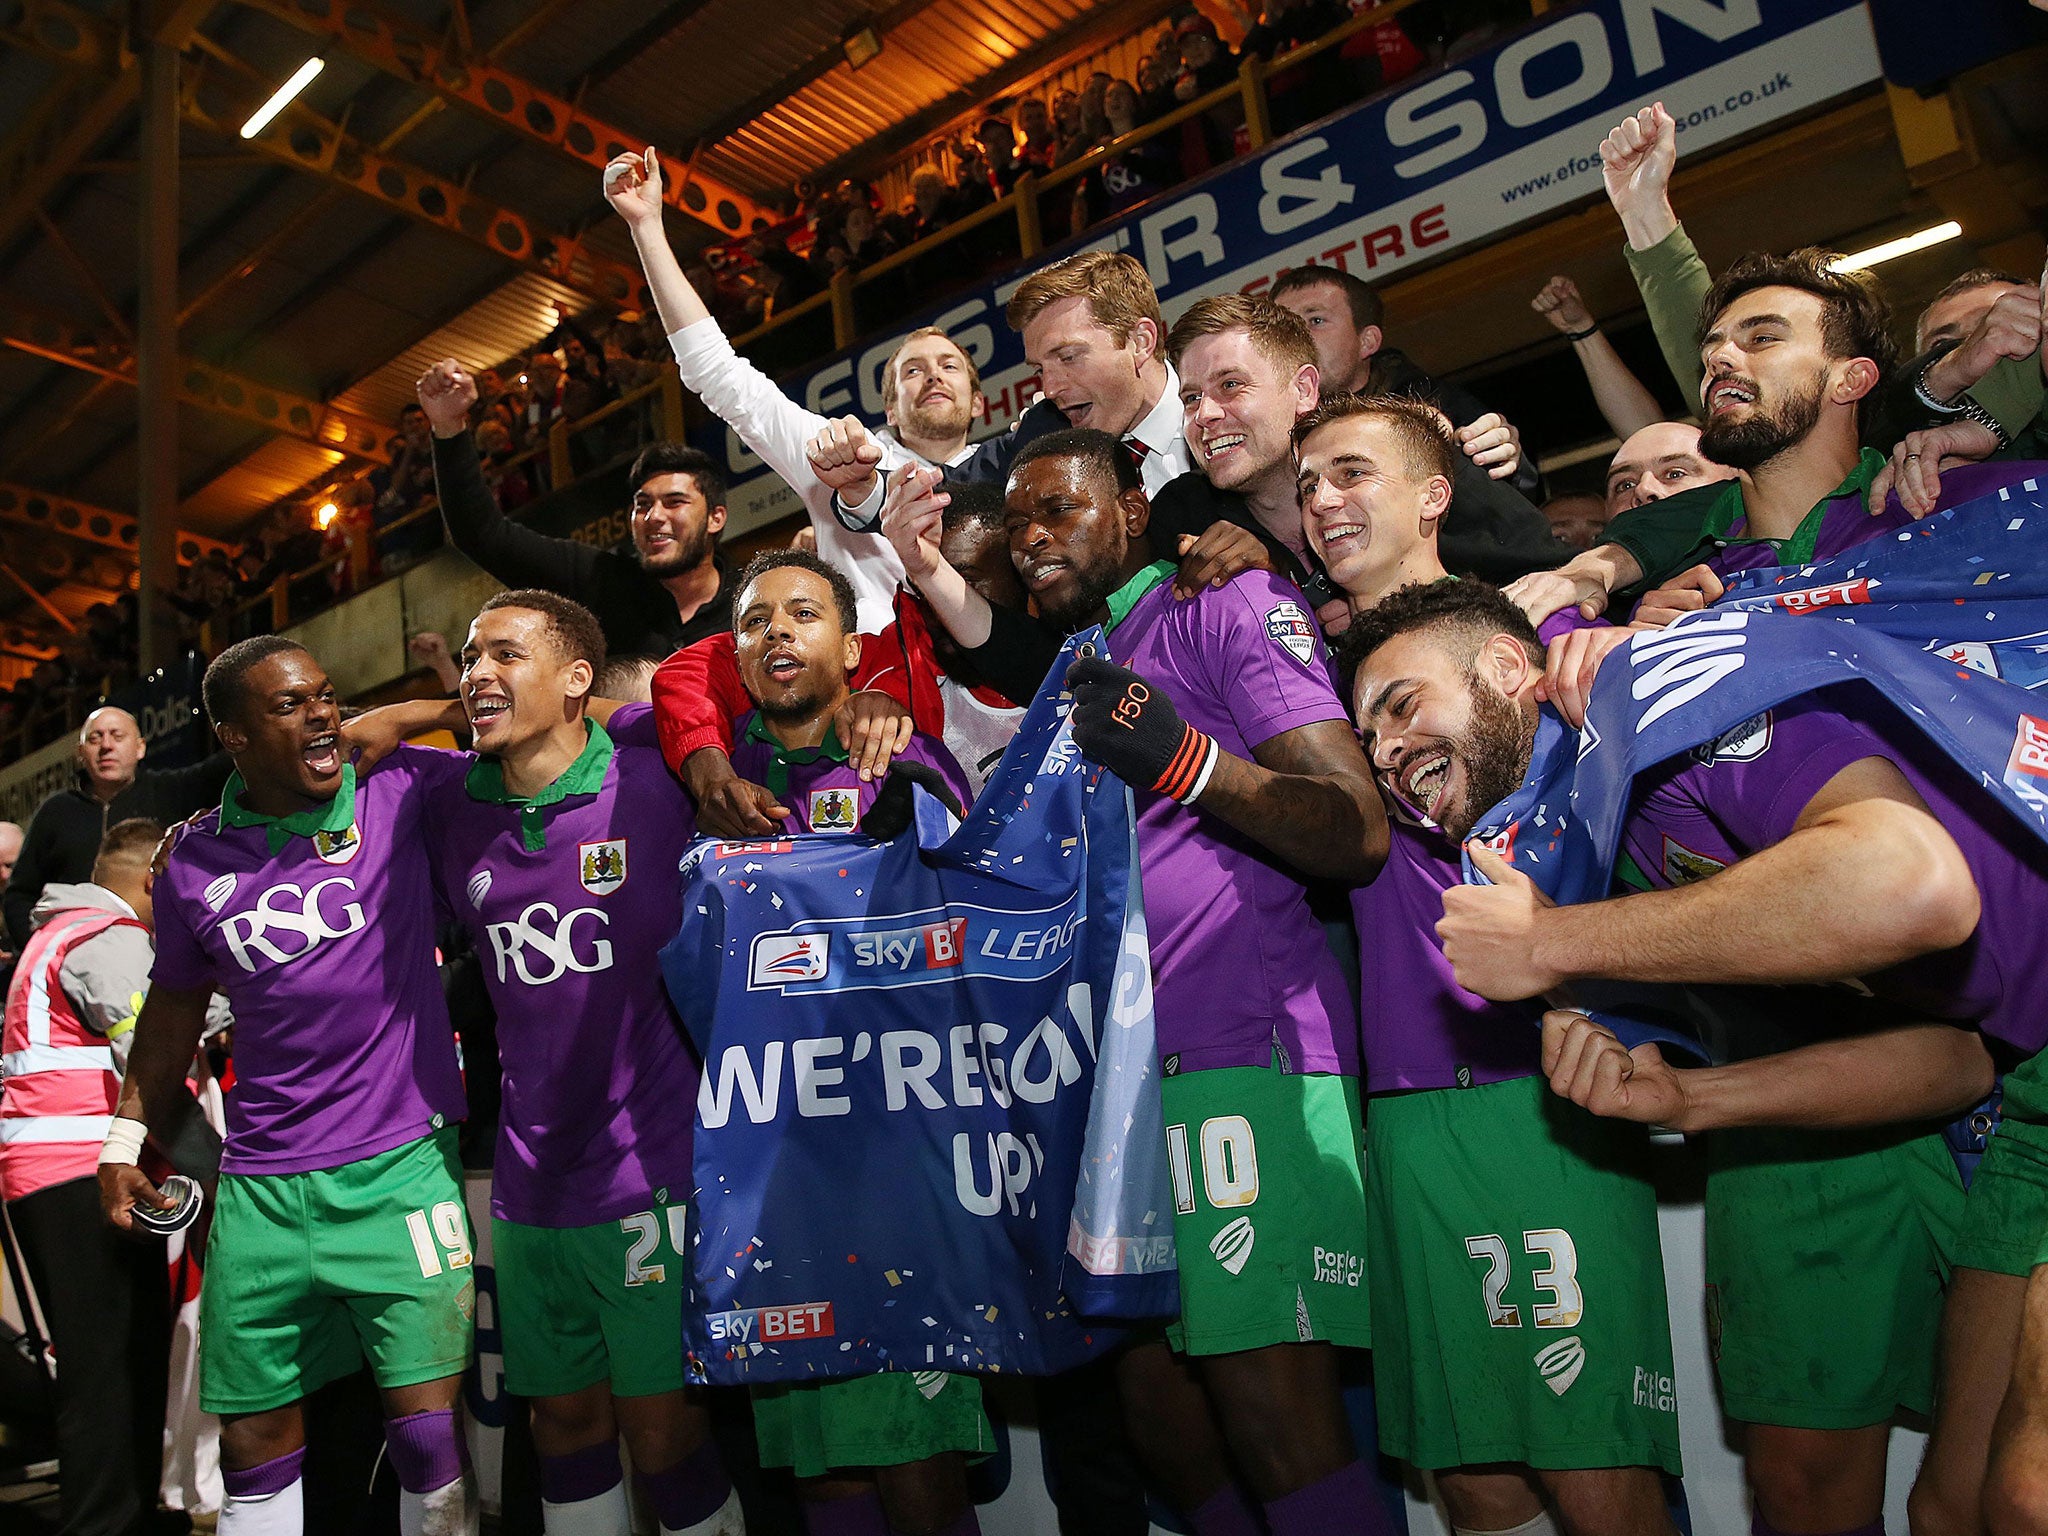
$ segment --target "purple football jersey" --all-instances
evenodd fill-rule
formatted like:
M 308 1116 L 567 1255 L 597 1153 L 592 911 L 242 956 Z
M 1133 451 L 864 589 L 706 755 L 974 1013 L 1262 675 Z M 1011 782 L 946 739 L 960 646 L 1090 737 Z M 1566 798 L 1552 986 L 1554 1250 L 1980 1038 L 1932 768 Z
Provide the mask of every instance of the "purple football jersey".
M 731 763 L 738 777 L 769 787 L 793 813 L 790 830 L 801 832 L 851 832 L 859 830 L 861 821 L 881 787 L 882 780 L 864 782 L 844 758 L 821 750 L 809 761 L 799 760 L 809 754 L 806 748 L 793 755 L 781 753 L 773 742 L 761 739 L 757 712 L 751 712 L 737 721 Z M 916 732 L 898 759 L 923 764 L 937 770 L 964 809 L 974 798 L 965 774 L 941 740 Z M 787 779 L 776 767 L 779 758 Z
M 1789 835 L 1808 802 L 1838 771 L 1864 758 L 1883 757 L 1896 765 L 1960 848 L 1980 890 L 1982 916 L 1972 939 L 1960 946 L 1860 979 L 1876 993 L 1918 1017 L 1968 1024 L 2030 1056 L 2048 1045 L 2048 1015 L 2031 993 L 2048 962 L 2048 933 L 2039 918 L 2048 897 L 2048 853 L 1908 723 L 1885 719 L 1889 709 L 1858 684 L 1809 695 L 1758 717 L 1720 739 L 1640 777 L 1624 832 L 1625 851 L 1651 883 L 1664 888 L 1702 878 Z
M 492 1188 L 493 1215 L 532 1226 L 569 1227 L 610 1221 L 690 1193 L 693 1113 L 699 1073 L 661 979 L 657 955 L 681 925 L 679 862 L 696 835 L 691 803 L 653 746 L 610 746 L 593 730 L 592 749 L 566 774 L 563 798 L 529 812 L 501 799 L 479 798 L 477 778 L 440 785 L 433 800 L 430 850 L 445 899 L 473 942 L 495 1010 L 504 1093 Z
M 280 1174 L 336 1168 L 407 1143 L 464 1117 L 466 1109 L 456 1050 L 436 965 L 434 891 L 426 851 L 425 805 L 435 785 L 460 784 L 461 763 L 454 755 L 403 746 L 353 786 L 353 823 L 311 836 L 293 835 L 272 855 L 265 826 L 224 826 L 222 810 L 209 811 L 180 839 L 155 890 L 156 948 L 152 982 L 176 989 L 217 988 L 233 1009 L 235 1085 L 226 1097 L 227 1135 L 221 1170 L 238 1174 Z
M 1250 839 L 1203 811 L 1150 792 L 1135 791 L 1143 891 L 1154 975 L 1159 1055 L 1182 1071 L 1281 1063 L 1286 1071 L 1357 1073 L 1358 1045 L 1348 989 L 1298 875 Z M 1147 591 L 1109 635 L 1113 658 L 1168 695 L 1185 722 L 1215 738 L 1223 750 L 1250 761 L 1257 746 L 1292 729 L 1323 722 L 1349 722 L 1333 687 L 1321 635 L 1298 589 L 1266 571 L 1250 571 L 1186 600 L 1175 600 L 1168 580 Z
M 1818 520 L 1810 553 L 1790 548 L 1804 540 L 1787 540 L 1785 549 L 1766 541 L 1731 543 L 1705 562 L 1724 580 L 1740 572 L 1829 559 L 1870 540 L 1913 526 L 1915 520 L 1901 507 L 1895 492 L 1889 495 L 1881 512 L 1873 516 L 1864 507 L 1870 476 L 1860 473 L 1847 483 L 1846 492 L 1826 500 L 1816 508 Z M 2017 479 L 2011 462 L 1960 465 L 1943 472 L 1936 512 L 1985 496 Z M 1746 538 L 1746 517 L 1736 516 L 1726 536 L 1733 541 Z
M 1528 1076 L 1538 1068 L 1540 1005 L 1497 1004 L 1459 987 L 1435 933 L 1444 912 L 1443 892 L 1463 882 L 1459 851 L 1434 827 L 1413 825 L 1400 810 L 1392 810 L 1389 858 L 1377 879 L 1350 894 L 1360 950 L 1360 1000 L 1367 1092 L 1473 1086 Z

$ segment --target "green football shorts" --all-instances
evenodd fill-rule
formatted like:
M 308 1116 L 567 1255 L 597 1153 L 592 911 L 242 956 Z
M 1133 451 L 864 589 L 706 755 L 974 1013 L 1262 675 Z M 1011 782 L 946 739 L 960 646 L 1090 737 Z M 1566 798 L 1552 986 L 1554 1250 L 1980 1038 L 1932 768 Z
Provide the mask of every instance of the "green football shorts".
M 1654 1465 L 1676 1475 L 1681 1471 L 1672 1353 L 1654 1190 L 1642 1171 L 1646 1141 L 1642 1128 L 1594 1117 L 1551 1094 L 1544 1077 L 1531 1076 L 1484 1086 L 1374 1095 L 1367 1114 L 1369 1269 L 1377 1327 L 1374 1371 L 1382 1450 L 1426 1470 L 1511 1461 L 1549 1470 Z
M 1163 1077 L 1161 1090 L 1175 1203 L 1181 1317 L 1167 1329 L 1172 1348 L 1189 1355 L 1221 1354 L 1281 1343 L 1324 1341 L 1363 1348 L 1371 1345 L 1358 1083 L 1352 1076 L 1284 1073 L 1276 1067 L 1217 1068 Z
M 1744 1128 L 1711 1132 L 1704 1218 L 1709 1329 L 1726 1412 L 1743 1422 L 1816 1429 L 1845 1429 L 1888 1422 L 1901 1406 L 1920 1412 L 1932 1410 L 1935 1347 L 1943 1293 L 1966 1203 L 1956 1166 L 1941 1135 Z
M 1955 1266 L 2025 1277 L 2048 1251 L 2048 1063 L 2041 1054 L 2025 1061 L 2004 1077 L 2001 1121 L 1972 1179 Z
M 274 1175 L 224 1175 L 220 1177 L 201 1299 L 200 1399 L 205 1412 L 242 1415 L 284 1406 L 357 1369 L 366 1356 L 380 1387 L 399 1387 L 461 1373 L 472 1357 L 475 1302 L 472 1237 L 464 1202 L 454 1126 L 419 1140 L 330 1170 Z
M 762 1466 L 790 1466 L 798 1477 L 816 1477 L 838 1469 L 907 1464 L 952 1450 L 979 1457 L 995 1450 L 994 1434 L 983 1409 L 981 1382 L 971 1375 L 931 1371 L 888 1371 L 871 1375 L 825 1381 L 778 1383 L 751 1388 L 756 1435 Z
M 493 1245 L 506 1389 L 528 1398 L 563 1395 L 607 1380 L 614 1396 L 635 1397 L 680 1390 L 685 1384 L 682 1331 L 683 1299 L 688 1280 L 686 1205 L 680 1202 L 582 1227 L 548 1228 L 492 1219 Z

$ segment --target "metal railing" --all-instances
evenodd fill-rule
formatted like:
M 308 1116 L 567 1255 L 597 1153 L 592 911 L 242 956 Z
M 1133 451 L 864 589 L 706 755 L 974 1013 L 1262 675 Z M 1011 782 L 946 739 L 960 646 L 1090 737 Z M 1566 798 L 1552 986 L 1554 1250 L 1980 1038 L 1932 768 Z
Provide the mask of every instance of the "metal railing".
M 1273 112 L 1267 82 L 1428 0 L 1390 0 L 1374 9 L 1363 11 L 1318 38 L 1266 61 L 1247 56 L 1233 81 L 1200 95 L 1047 173 L 1023 172 L 1009 193 L 869 266 L 836 271 L 826 289 L 770 313 L 764 322 L 731 338 L 736 349 L 749 352 L 789 336 L 807 317 L 830 316 L 830 346 L 787 359 L 790 367 L 851 346 L 861 337 L 859 292 L 1008 219 L 1015 226 L 1018 260 L 1030 260 L 1046 247 L 1040 201 L 1047 194 L 1076 184 L 1108 162 L 1229 104 L 1241 104 L 1248 152 L 1255 153 L 1273 139 Z M 372 584 L 373 552 L 396 532 L 440 514 L 431 497 L 407 514 L 377 529 L 351 551 L 351 593 L 328 592 L 311 607 L 294 601 L 294 591 L 325 576 L 336 563 L 332 556 L 302 570 L 280 574 L 271 584 L 201 625 L 201 645 L 210 655 L 247 628 L 245 620 L 259 615 L 277 632 Z M 504 470 L 544 463 L 549 490 L 563 488 L 578 479 L 572 442 L 653 401 L 663 436 L 682 439 L 699 407 L 687 401 L 675 369 L 666 366 L 656 381 L 625 392 L 584 418 L 551 422 L 544 440 L 503 461 Z M 1542 14 L 1548 0 L 1528 0 L 1530 14 Z

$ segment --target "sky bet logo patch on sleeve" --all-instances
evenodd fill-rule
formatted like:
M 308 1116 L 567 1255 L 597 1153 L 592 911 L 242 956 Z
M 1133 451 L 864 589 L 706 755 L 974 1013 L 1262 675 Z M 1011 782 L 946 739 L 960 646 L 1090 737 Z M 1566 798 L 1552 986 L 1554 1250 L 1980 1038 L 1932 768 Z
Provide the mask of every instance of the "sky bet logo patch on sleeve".
M 1284 648 L 1304 666 L 1311 665 L 1317 649 L 1318 634 L 1314 623 L 1301 606 L 1291 601 L 1285 601 L 1270 610 L 1265 619 L 1265 626 L 1270 639 Z

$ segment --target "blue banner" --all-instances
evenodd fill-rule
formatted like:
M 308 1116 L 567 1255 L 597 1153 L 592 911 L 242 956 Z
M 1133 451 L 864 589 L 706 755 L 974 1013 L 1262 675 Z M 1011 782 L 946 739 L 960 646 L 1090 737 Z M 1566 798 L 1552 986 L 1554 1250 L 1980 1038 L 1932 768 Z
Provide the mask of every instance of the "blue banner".
M 1102 642 L 1093 630 L 1069 642 L 987 787 L 950 838 L 942 808 L 919 790 L 917 827 L 887 844 L 852 835 L 813 834 L 754 844 L 700 843 L 685 862 L 685 923 L 661 958 L 667 983 L 706 1063 L 696 1122 L 695 1244 L 686 1346 L 705 1380 L 735 1384 L 865 1374 L 883 1369 L 1056 1373 L 1103 1351 L 1118 1335 L 1093 1319 L 1170 1315 L 1178 1307 L 1170 1193 L 1153 1034 L 1150 974 L 1129 793 L 1073 747 L 1060 680 L 1077 645 Z
M 1148 268 L 1169 324 L 1199 297 L 1230 291 L 1261 292 L 1282 271 L 1312 263 L 1339 267 L 1376 283 L 1602 194 L 1598 143 L 1622 116 L 1661 98 L 1675 117 L 1684 160 L 1878 80 L 1876 44 L 1862 0 L 1588 0 L 1550 13 L 1482 51 L 1418 76 L 1178 188 L 906 321 L 894 332 L 782 381 L 793 399 L 830 417 L 852 412 L 878 424 L 882 416 L 881 372 L 900 338 L 915 326 L 938 325 L 976 360 L 989 402 L 988 431 L 1003 429 L 1036 398 L 1036 379 L 1001 311 L 1022 276 L 1051 259 L 1084 248 L 1126 249 Z M 728 430 L 702 445 L 723 457 L 731 474 L 733 527 L 740 529 L 802 508 Z
M 1713 608 L 1636 636 L 1602 662 L 1585 725 L 1575 740 L 1546 713 L 1529 774 L 1515 792 L 1477 821 L 1472 839 L 1501 852 L 1558 902 L 1592 901 L 1607 895 L 1635 776 L 1658 763 L 1747 729 L 1766 709 L 1820 688 L 1866 682 L 2009 809 L 2026 829 L 2048 841 L 2048 713 L 2030 694 L 2048 679 L 2048 466 L 2020 464 L 2006 486 L 1827 562 L 1745 573 Z

